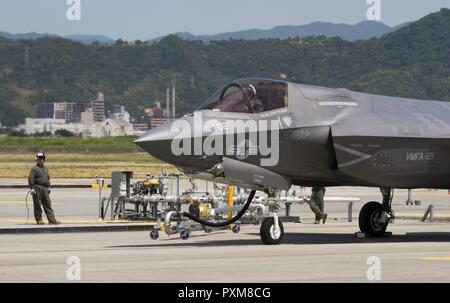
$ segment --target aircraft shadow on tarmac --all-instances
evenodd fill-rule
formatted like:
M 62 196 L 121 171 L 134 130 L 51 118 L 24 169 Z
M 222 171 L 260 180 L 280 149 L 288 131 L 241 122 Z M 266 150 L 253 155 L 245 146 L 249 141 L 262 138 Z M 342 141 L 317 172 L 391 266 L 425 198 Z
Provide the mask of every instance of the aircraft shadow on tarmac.
M 399 235 L 392 235 L 391 237 L 373 238 L 357 238 L 352 234 L 311 233 L 286 233 L 281 244 L 297 245 L 336 244 L 357 244 L 380 243 L 411 243 L 444 242 L 450 242 L 450 232 L 422 232 L 420 233 L 410 233 Z M 195 239 L 207 235 L 193 235 L 190 240 L 180 242 L 178 237 L 153 241 L 149 244 L 135 245 L 124 245 L 110 246 L 107 248 L 149 248 L 172 247 L 193 247 L 230 246 L 241 246 L 262 245 L 261 239 L 240 239 L 195 241 Z M 251 233 L 251 235 L 259 236 L 259 233 Z

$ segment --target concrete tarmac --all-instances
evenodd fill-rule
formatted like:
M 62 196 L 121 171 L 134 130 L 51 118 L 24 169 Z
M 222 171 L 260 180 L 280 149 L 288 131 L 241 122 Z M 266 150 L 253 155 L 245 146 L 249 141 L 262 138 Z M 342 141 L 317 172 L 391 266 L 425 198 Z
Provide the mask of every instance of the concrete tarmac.
M 230 231 L 219 231 L 209 234 L 194 232 L 189 240 L 183 241 L 176 235 L 169 237 L 162 233 L 160 239 L 155 241 L 149 239 L 147 231 L 0 235 L 0 282 L 70 282 L 66 275 L 70 266 L 66 263 L 71 256 L 81 260 L 81 282 L 364 282 L 375 283 L 367 278 L 368 258 L 372 256 L 380 258 L 381 282 L 450 282 L 450 223 L 442 221 L 432 223 L 398 219 L 388 230 L 393 232 L 392 238 L 370 239 L 355 239 L 354 234 L 358 229 L 357 217 L 361 206 L 368 201 L 380 201 L 380 194 L 378 188 L 327 188 L 327 196 L 351 196 L 361 198 L 361 202 L 353 206 L 353 222 L 347 223 L 347 203 L 330 203 L 325 206 L 330 218 L 326 225 L 312 225 L 313 217 L 308 205 L 297 205 L 292 208 L 292 215 L 301 216 L 302 224 L 286 223 L 285 228 L 286 234 L 282 245 L 264 246 L 259 238 L 259 226 L 242 226 L 241 233 L 235 235 Z M 77 220 L 98 220 L 98 191 L 89 189 L 54 189 L 51 194 L 58 219 L 76 224 Z M 450 217 L 450 197 L 446 191 L 432 191 L 423 189 L 413 191 L 413 199 L 422 201 L 421 205 L 405 206 L 406 190 L 397 191 L 392 205 L 397 214 L 421 216 L 430 203 L 435 206 L 435 214 L 441 218 Z M 1 189 L 0 194 L 0 227 L 23 226 L 26 215 L 25 200 L 26 190 L 14 189 Z M 58 182 L 79 182 L 75 180 L 58 180 Z M 109 195 L 109 190 L 105 190 L 104 195 Z
M 71 234 L 4 235 L 0 237 L 0 282 L 71 282 L 66 275 L 70 265 L 66 264 L 71 256 L 80 259 L 81 282 L 309 282 L 362 282 L 375 283 L 366 277 L 371 264 L 367 264 L 368 258 L 374 256 L 380 259 L 380 282 L 450 282 L 450 225 L 442 223 L 413 223 L 402 221 L 388 228 L 395 234 L 391 238 L 373 239 L 356 239 L 352 234 L 358 229 L 355 223 L 332 223 L 324 225 L 290 223 L 285 225 L 286 234 L 283 244 L 275 246 L 266 246 L 260 242 L 258 226 L 243 226 L 240 234 L 234 234 L 229 231 L 220 231 L 207 234 L 195 232 L 189 240 L 181 240 L 176 236 L 168 237 L 163 234 L 159 240 L 149 240 L 147 232 L 85 233 Z

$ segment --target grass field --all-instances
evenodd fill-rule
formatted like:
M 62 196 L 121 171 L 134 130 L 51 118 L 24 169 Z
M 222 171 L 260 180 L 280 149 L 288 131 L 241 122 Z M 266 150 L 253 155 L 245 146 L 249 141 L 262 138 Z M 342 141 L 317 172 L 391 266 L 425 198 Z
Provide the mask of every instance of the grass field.
M 142 152 L 142 150 L 132 142 L 137 138 L 135 137 L 116 137 L 94 138 L 72 137 L 26 137 L 4 136 L 0 136 L 0 153 L 21 153 L 32 152 L 34 153 L 40 150 L 47 152 L 77 153 L 81 152 L 96 153 L 129 153 Z
M 81 163 L 134 163 L 150 164 L 159 163 L 163 163 L 146 153 L 127 153 L 119 152 L 115 153 L 81 152 L 77 153 L 71 152 L 66 153 L 60 152 L 47 152 L 47 163 L 74 163 L 72 164 Z M 35 153 L 30 152 L 26 153 L 0 152 L 0 163 L 33 163 L 35 160 Z
M 113 171 L 130 170 L 138 174 L 143 174 L 147 173 L 158 174 L 163 163 L 139 149 L 133 142 L 135 137 L 95 138 L 64 138 L 60 137 L 52 138 L 14 137 L 2 136 L 0 140 L 0 178 L 26 178 L 35 161 L 34 156 L 37 151 L 41 150 L 45 152 L 47 157 L 46 161 L 52 178 L 94 178 L 98 176 L 108 179 Z M 174 167 L 168 166 L 168 172 L 178 171 Z
M 50 166 L 49 171 L 51 178 L 86 178 L 93 179 L 97 176 L 104 178 L 110 178 L 113 171 L 133 171 L 135 176 L 144 175 L 147 173 L 158 175 L 162 168 L 158 166 L 138 166 L 134 165 L 120 166 L 110 166 L 102 167 L 93 165 L 88 167 L 73 165 L 68 166 L 66 165 L 61 165 L 59 166 Z M 27 178 L 32 165 L 24 165 L 0 166 L 0 178 L 6 179 Z M 174 167 L 169 165 L 166 169 L 168 173 L 173 173 L 179 171 Z

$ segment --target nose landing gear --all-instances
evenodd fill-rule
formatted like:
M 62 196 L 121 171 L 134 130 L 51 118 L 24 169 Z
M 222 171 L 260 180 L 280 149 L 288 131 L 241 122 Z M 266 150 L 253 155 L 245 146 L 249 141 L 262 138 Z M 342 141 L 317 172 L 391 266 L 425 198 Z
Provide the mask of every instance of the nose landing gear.
M 393 222 L 394 217 L 394 213 L 391 207 L 392 203 L 393 196 L 394 190 L 390 188 L 380 188 L 383 196 L 383 203 L 376 202 L 372 201 L 367 203 L 362 208 L 359 215 L 359 225 L 361 233 L 362 233 L 370 237 L 380 237 L 384 235 L 389 224 Z
M 263 242 L 268 245 L 272 245 L 279 244 L 282 240 L 284 236 L 284 228 L 282 223 L 279 219 L 277 215 L 278 214 L 272 214 L 272 217 L 267 217 L 262 223 L 260 229 L 260 236 Z

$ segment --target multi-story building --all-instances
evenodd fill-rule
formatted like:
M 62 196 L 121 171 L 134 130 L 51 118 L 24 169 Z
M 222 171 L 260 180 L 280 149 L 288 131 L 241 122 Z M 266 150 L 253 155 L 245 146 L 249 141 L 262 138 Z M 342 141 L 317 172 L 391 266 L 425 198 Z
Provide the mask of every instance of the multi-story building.
M 113 108 L 113 112 L 112 112 L 108 114 L 108 118 L 121 120 L 125 121 L 129 123 L 130 121 L 130 114 L 126 111 L 124 106 L 118 105 L 114 105 Z
M 94 123 L 94 114 L 92 110 L 92 108 L 88 107 L 85 111 L 81 113 L 81 121 L 79 122 L 86 124 L 90 124 Z
M 92 101 L 92 109 L 94 116 L 94 121 L 97 122 L 101 122 L 105 120 L 105 104 L 104 97 L 103 93 L 99 92 L 96 99 Z
M 54 113 L 53 117 L 56 119 L 63 119 L 68 123 L 70 123 L 74 121 L 74 109 L 75 103 L 65 102 L 56 102 L 58 103 L 54 103 Z
M 142 116 L 138 117 L 137 121 L 135 121 L 134 126 L 135 130 L 142 132 L 158 126 L 164 124 L 168 120 L 166 116 L 167 115 L 167 111 L 161 108 L 161 105 L 159 101 L 156 101 L 153 108 L 145 108 Z
M 54 103 L 40 103 L 38 104 L 37 105 L 37 118 L 54 118 Z
M 81 122 L 82 113 L 86 111 L 89 107 L 90 109 L 91 103 L 89 102 L 78 102 L 74 104 L 73 121 L 74 122 L 76 123 Z

